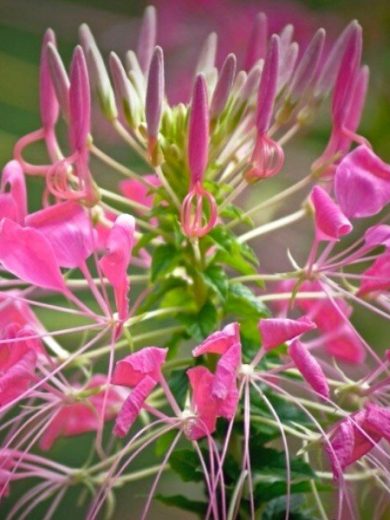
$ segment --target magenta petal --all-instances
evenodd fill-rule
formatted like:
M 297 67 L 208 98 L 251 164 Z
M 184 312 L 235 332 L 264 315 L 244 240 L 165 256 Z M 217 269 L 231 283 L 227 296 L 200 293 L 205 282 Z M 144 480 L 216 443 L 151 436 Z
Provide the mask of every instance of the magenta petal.
M 372 266 L 363 272 L 362 276 L 362 280 L 358 294 L 358 295 L 362 295 L 378 291 L 385 291 L 390 289 L 390 253 L 386 252 L 378 257 L 372 265 Z
M 218 354 L 223 354 L 234 344 L 240 341 L 239 332 L 239 326 L 237 322 L 229 324 L 221 331 L 217 331 L 209 336 L 199 345 L 194 349 L 193 348 L 192 354 L 196 357 L 207 353 Z
M 316 324 L 304 316 L 303 318 L 296 320 L 281 318 L 269 318 L 260 320 L 259 325 L 259 329 L 261 334 L 263 347 L 268 351 L 275 347 L 295 338 L 307 332 L 316 328 Z
M 329 389 L 326 377 L 319 363 L 304 345 L 299 340 L 295 340 L 289 347 L 289 354 L 303 377 L 316 392 L 325 398 L 329 398 Z
M 96 241 L 95 232 L 92 227 L 89 215 L 83 207 L 73 201 L 69 201 L 51 206 L 29 215 L 26 220 L 26 225 L 32 227 L 41 231 L 50 242 L 54 250 L 58 263 L 62 267 L 73 268 L 81 266 L 84 262 L 93 252 Z
M 311 200 L 315 210 L 316 233 L 319 240 L 338 240 L 343 236 L 351 232 L 352 228 L 351 224 L 335 202 L 331 198 L 325 190 L 318 186 L 315 186 L 311 193 Z
M 190 424 L 188 434 L 190 439 L 195 440 L 211 434 L 215 431 L 217 416 L 217 401 L 212 396 L 212 386 L 214 379 L 213 374 L 207 369 L 201 366 L 197 366 L 187 370 L 187 373 L 192 391 L 192 408 L 197 417 Z
M 165 361 L 167 355 L 168 349 L 155 347 L 144 347 L 144 348 L 132 354 L 117 362 L 115 368 L 112 380 L 113 385 L 114 384 L 130 387 L 136 386 L 145 376 L 149 376 L 158 381 L 159 379 L 162 365 Z
M 34 371 L 36 363 L 37 355 L 33 350 L 29 350 L 1 376 L 0 374 L 0 407 L 1 407 L 15 399 L 27 390 L 34 376 Z
M 326 443 L 325 448 L 329 456 L 332 468 L 333 474 L 336 479 L 339 478 L 342 472 L 349 463 L 352 457 L 354 442 L 354 429 L 351 421 L 347 419 L 341 422 L 338 426 L 330 442 L 330 446 Z
M 191 109 L 189 118 L 188 141 L 188 162 L 191 175 L 191 186 L 194 186 L 197 182 L 201 182 L 207 165 L 208 159 L 209 133 L 209 119 L 208 102 L 207 87 L 205 79 L 202 74 L 196 77 L 191 104 Z
M 99 264 L 104 274 L 114 288 L 115 297 L 117 309 L 121 319 L 125 319 L 127 315 L 127 311 L 128 303 L 127 296 L 129 288 L 129 283 L 127 277 L 127 270 L 132 257 L 132 253 L 135 237 L 135 221 L 132 216 L 123 214 L 116 219 L 108 237 L 106 246 L 107 252 L 100 260 Z
M 0 260 L 4 267 L 6 269 L 19 278 L 27 282 L 43 288 L 60 291 L 61 292 L 65 291 L 65 283 L 59 268 L 55 254 L 52 246 L 48 239 L 39 231 L 28 227 L 24 228 L 6 218 L 0 224 Z
M 27 212 L 27 197 L 24 173 L 18 161 L 12 160 L 7 163 L 3 169 L 0 189 L 2 193 L 0 195 L 0 220 L 5 217 L 22 224 Z
M 364 235 L 364 239 L 366 246 L 370 247 L 385 246 L 386 248 L 390 248 L 390 225 L 383 224 L 379 224 L 371 227 L 366 231 Z
M 366 353 L 364 346 L 362 342 L 353 328 L 345 323 L 341 325 L 339 333 L 325 341 L 325 348 L 328 353 L 338 359 L 344 362 L 354 364 L 360 364 L 364 361 Z
M 374 215 L 381 211 L 386 204 L 390 202 L 390 165 L 385 163 L 377 156 L 367 146 L 361 145 L 350 153 L 341 161 L 336 170 L 335 181 L 335 192 L 337 200 L 342 210 L 348 218 L 360 218 Z
M 113 431 L 114 435 L 121 437 L 125 436 L 137 418 L 146 400 L 157 384 L 157 381 L 146 375 L 136 386 L 129 395 L 122 407 L 116 419 L 115 426 Z
M 235 387 L 237 375 L 241 362 L 241 346 L 239 343 L 235 343 L 222 355 L 217 364 L 212 389 L 213 396 L 219 399 L 224 400 L 228 398 L 231 389 Z
M 370 430 L 373 430 L 377 433 L 385 438 L 390 442 L 390 409 L 388 406 L 387 408 L 379 406 L 375 404 L 369 403 L 366 408 L 366 421 L 369 426 Z
M 136 180 L 132 179 L 127 179 L 119 182 L 119 188 L 122 194 L 126 197 L 150 208 L 153 202 L 153 198 L 148 192 L 148 188 L 142 183 Z M 160 186 L 160 181 L 156 175 L 151 174 L 149 175 L 145 175 L 144 178 L 148 183 L 152 184 L 156 188 Z

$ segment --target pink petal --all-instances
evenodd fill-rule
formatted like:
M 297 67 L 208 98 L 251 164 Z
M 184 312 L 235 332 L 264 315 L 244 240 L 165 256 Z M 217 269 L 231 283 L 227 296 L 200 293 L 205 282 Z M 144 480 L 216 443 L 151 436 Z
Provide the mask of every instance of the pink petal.
M 328 454 L 331 463 L 333 474 L 336 479 L 339 478 L 342 472 L 347 466 L 352 457 L 354 444 L 354 430 L 352 422 L 348 419 L 342 421 L 338 426 L 330 442 L 330 446 L 325 443 L 325 448 Z
M 201 182 L 208 162 L 209 130 L 209 117 L 208 104 L 207 87 L 205 79 L 202 75 L 198 75 L 195 82 L 191 104 L 191 109 L 189 118 L 188 139 L 188 162 L 191 175 L 191 186 L 194 186 L 197 182 Z
M 367 146 L 361 145 L 350 153 L 341 161 L 336 170 L 335 181 L 335 191 L 337 200 L 342 210 L 348 218 L 360 218 L 374 215 L 381 211 L 386 204 L 390 201 L 390 165 L 385 163 L 377 156 Z
M 315 186 L 311 193 L 311 200 L 315 210 L 316 233 L 319 240 L 338 240 L 343 236 L 351 232 L 352 228 L 351 224 L 335 202 L 331 198 L 324 189 L 319 186 Z
M 374 262 L 371 267 L 364 271 L 362 275 L 362 280 L 358 294 L 359 296 L 374 292 L 382 292 L 390 289 L 390 253 L 386 252 L 378 257 Z
M 340 333 L 336 333 L 336 335 L 325 341 L 325 348 L 328 353 L 341 361 L 353 364 L 361 364 L 365 360 L 366 352 L 363 344 L 356 333 L 350 325 L 349 327 L 346 323 L 340 327 Z
M 27 197 L 24 173 L 18 161 L 12 160 L 7 163 L 4 168 L 2 174 L 0 189 L 2 193 L 0 195 L 0 221 L 4 216 L 21 224 L 23 221 L 27 213 Z
M 34 377 L 34 372 L 37 356 L 35 352 L 31 350 L 26 351 L 22 357 L 3 374 L 0 375 L 0 407 L 1 407 L 15 399 L 26 391 Z
M 326 377 L 319 363 L 304 345 L 299 340 L 295 340 L 289 347 L 289 354 L 303 377 L 318 394 L 326 398 L 329 398 L 329 389 Z
M 240 341 L 239 332 L 239 327 L 238 323 L 234 322 L 225 326 L 223 330 L 214 333 L 209 336 L 199 345 L 194 349 L 193 348 L 192 354 L 196 357 L 207 353 L 220 354 L 224 354 L 231 346 Z
M 213 374 L 207 369 L 201 366 L 197 366 L 187 370 L 187 373 L 192 391 L 192 407 L 194 412 L 197 416 L 195 420 L 191 420 L 187 434 L 191 440 L 196 440 L 213 433 L 216 427 L 217 413 L 218 405 L 216 399 L 212 399 L 212 386 L 214 379 Z
M 106 246 L 107 252 L 99 262 L 100 267 L 114 289 L 116 304 L 120 318 L 125 320 L 127 316 L 129 282 L 127 278 L 127 270 L 131 259 L 134 242 L 135 228 L 135 221 L 133 217 L 129 215 L 120 215 L 117 219 L 109 234 Z
M 132 179 L 127 179 L 119 182 L 119 188 L 122 194 L 126 197 L 150 208 L 152 207 L 153 200 L 153 196 L 148 193 L 148 188 L 142 183 L 136 180 Z M 156 175 L 151 174 L 145 176 L 144 179 L 151 184 L 156 187 L 160 187 L 160 181 Z
M 365 245 L 369 247 L 383 246 L 390 249 L 390 225 L 383 224 L 379 224 L 371 227 L 365 232 L 364 237 Z
M 69 201 L 51 206 L 29 215 L 26 220 L 26 225 L 32 227 L 41 231 L 50 242 L 54 250 L 58 264 L 62 267 L 73 268 L 80 267 L 93 252 L 95 243 L 95 232 L 92 227 L 90 217 L 84 208 L 75 202 Z
M 238 370 L 241 364 L 241 346 L 239 343 L 235 343 L 222 355 L 217 364 L 212 389 L 213 396 L 224 401 L 229 395 L 230 390 L 236 386 L 236 382 Z
M 144 347 L 144 348 L 128 356 L 116 363 L 112 381 L 113 385 L 114 384 L 130 387 L 136 386 L 145 376 L 149 376 L 155 380 L 158 381 L 160 377 L 161 367 L 165 361 L 167 355 L 168 349 L 153 347 Z
M 48 239 L 40 232 L 32 228 L 24 228 L 6 218 L 0 224 L 0 260 L 5 268 L 19 278 L 27 282 L 43 288 L 64 292 L 66 290 L 64 281 L 60 271 L 54 251 L 52 246 Z
M 373 430 L 378 434 L 384 437 L 390 442 L 390 407 L 385 408 L 375 404 L 369 403 L 366 408 L 366 421 L 372 431 Z
M 316 328 L 316 324 L 305 317 L 295 320 L 283 318 L 272 318 L 259 320 L 259 328 L 261 335 L 263 347 L 268 351 L 275 347 L 295 338 L 307 332 Z
M 156 47 L 154 51 L 150 66 L 148 77 L 145 107 L 145 111 L 148 135 L 153 138 L 156 139 L 158 135 L 165 93 L 164 64 L 164 57 L 161 47 Z
M 157 383 L 156 381 L 147 375 L 136 385 L 126 400 L 117 417 L 113 432 L 116 436 L 121 437 L 125 436 L 137 418 L 146 400 L 153 390 Z

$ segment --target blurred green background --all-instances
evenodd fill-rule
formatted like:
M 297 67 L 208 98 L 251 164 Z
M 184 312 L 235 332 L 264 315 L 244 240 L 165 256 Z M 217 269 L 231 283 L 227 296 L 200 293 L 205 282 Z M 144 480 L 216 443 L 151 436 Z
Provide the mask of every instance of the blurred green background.
M 368 137 L 377 152 L 386 160 L 390 160 L 390 40 L 390 9 L 388 0 L 298 0 L 292 1 L 270 0 L 266 1 L 224 0 L 157 0 L 154 4 L 159 10 L 160 28 L 158 40 L 165 48 L 168 65 L 167 82 L 173 97 L 177 95 L 177 89 L 192 71 L 189 64 L 205 36 L 212 30 L 225 31 L 221 39 L 221 56 L 227 43 L 232 44 L 228 51 L 243 52 L 254 12 L 262 10 L 269 14 L 272 28 L 278 29 L 291 20 L 297 26 L 297 39 L 305 42 L 318 26 L 324 26 L 333 37 L 353 18 L 358 19 L 364 28 L 364 60 L 371 68 L 370 88 L 362 125 L 362 133 Z M 59 47 L 64 60 L 68 63 L 77 38 L 78 26 L 84 21 L 90 25 L 105 56 L 113 49 L 122 56 L 126 49 L 135 47 L 139 19 L 147 3 L 136 0 L 0 0 L 0 165 L 4 164 L 12 155 L 13 146 L 18 137 L 39 127 L 38 98 L 38 67 L 42 34 L 47 27 L 53 28 L 57 34 Z M 309 164 L 314 154 L 321 151 L 327 140 L 330 120 L 325 118 L 305 138 L 298 141 L 295 153 L 304 164 Z M 144 502 L 144 482 L 137 488 L 132 488 L 131 496 L 124 490 L 115 518 L 138 519 L 137 507 Z M 387 338 L 382 324 L 371 316 L 359 313 L 359 328 L 368 333 L 375 329 L 375 337 L 382 347 L 386 347 Z M 92 437 L 84 436 L 64 443 L 59 442 L 54 451 L 59 456 L 65 445 L 70 452 L 67 457 L 69 463 L 77 460 L 77 454 L 87 449 Z M 98 119 L 99 137 L 107 150 L 120 147 L 103 123 Z M 190 516 L 173 509 L 155 508 L 152 518 L 190 518 Z M 166 490 L 172 485 L 169 477 L 164 477 L 160 491 Z M 55 518 L 69 518 L 65 510 Z M 191 487 L 185 486 L 183 492 L 193 494 Z M 41 518 L 39 511 L 28 518 Z M 73 496 L 69 495 L 68 504 L 72 504 Z M 294 159 L 294 149 L 290 152 Z M 174 492 L 180 492 L 175 486 Z M 177 72 L 184 68 L 184 73 Z

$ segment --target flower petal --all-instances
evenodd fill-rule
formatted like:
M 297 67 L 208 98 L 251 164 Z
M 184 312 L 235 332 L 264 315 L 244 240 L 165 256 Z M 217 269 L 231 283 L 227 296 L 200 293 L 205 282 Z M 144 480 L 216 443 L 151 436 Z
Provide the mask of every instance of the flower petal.
M 295 320 L 283 318 L 268 318 L 260 320 L 259 324 L 259 328 L 261 335 L 263 347 L 268 351 L 275 347 L 295 338 L 307 332 L 316 328 L 316 324 L 306 317 L 302 317 L 301 319 Z
M 115 368 L 112 380 L 112 383 L 119 385 L 126 386 L 131 388 L 136 386 L 145 376 L 149 376 L 158 382 L 160 375 L 161 367 L 165 361 L 167 355 L 168 349 L 155 347 L 146 347 L 134 353 L 117 362 Z
M 329 388 L 326 377 L 319 363 L 304 345 L 299 340 L 295 340 L 289 347 L 289 354 L 303 377 L 318 394 L 326 398 L 329 398 Z

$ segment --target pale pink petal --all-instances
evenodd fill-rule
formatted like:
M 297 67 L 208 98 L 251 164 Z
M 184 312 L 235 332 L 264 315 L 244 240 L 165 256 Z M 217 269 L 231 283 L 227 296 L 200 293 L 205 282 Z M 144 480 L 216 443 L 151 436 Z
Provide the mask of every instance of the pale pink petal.
M 144 347 L 144 348 L 132 354 L 117 362 L 115 368 L 112 380 L 113 385 L 114 384 L 130 387 L 136 386 L 145 376 L 149 376 L 158 381 L 159 380 L 162 366 L 165 361 L 167 355 L 168 349 L 155 347 Z
M 128 397 L 122 407 L 117 417 L 113 432 L 116 436 L 121 437 L 125 436 L 137 418 L 146 400 L 153 390 L 157 383 L 156 381 L 147 375 L 137 384 Z
M 64 292 L 65 290 L 65 283 L 59 268 L 55 254 L 52 246 L 48 239 L 39 231 L 29 227 L 24 228 L 13 222 L 8 219 L 4 219 L 0 224 L 0 261 L 6 269 L 19 278 L 27 282 L 43 288 Z
M 329 398 L 329 386 L 325 375 L 319 363 L 304 345 L 299 340 L 295 340 L 289 347 L 289 355 L 305 380 L 318 394 L 326 398 Z
M 268 351 L 275 347 L 295 338 L 307 332 L 316 328 L 316 324 L 306 317 L 302 317 L 301 319 L 295 320 L 284 318 L 268 318 L 260 320 L 259 324 L 259 328 L 261 335 L 263 347 Z
M 383 246 L 390 249 L 390 225 L 383 224 L 379 224 L 371 227 L 366 231 L 364 235 L 364 239 L 366 246 L 370 247 Z
M 32 227 L 41 231 L 50 242 L 54 250 L 58 264 L 62 267 L 73 268 L 80 267 L 93 252 L 96 241 L 96 234 L 88 214 L 84 208 L 75 202 L 69 201 L 51 206 L 29 215 L 26 219 L 26 225 Z

